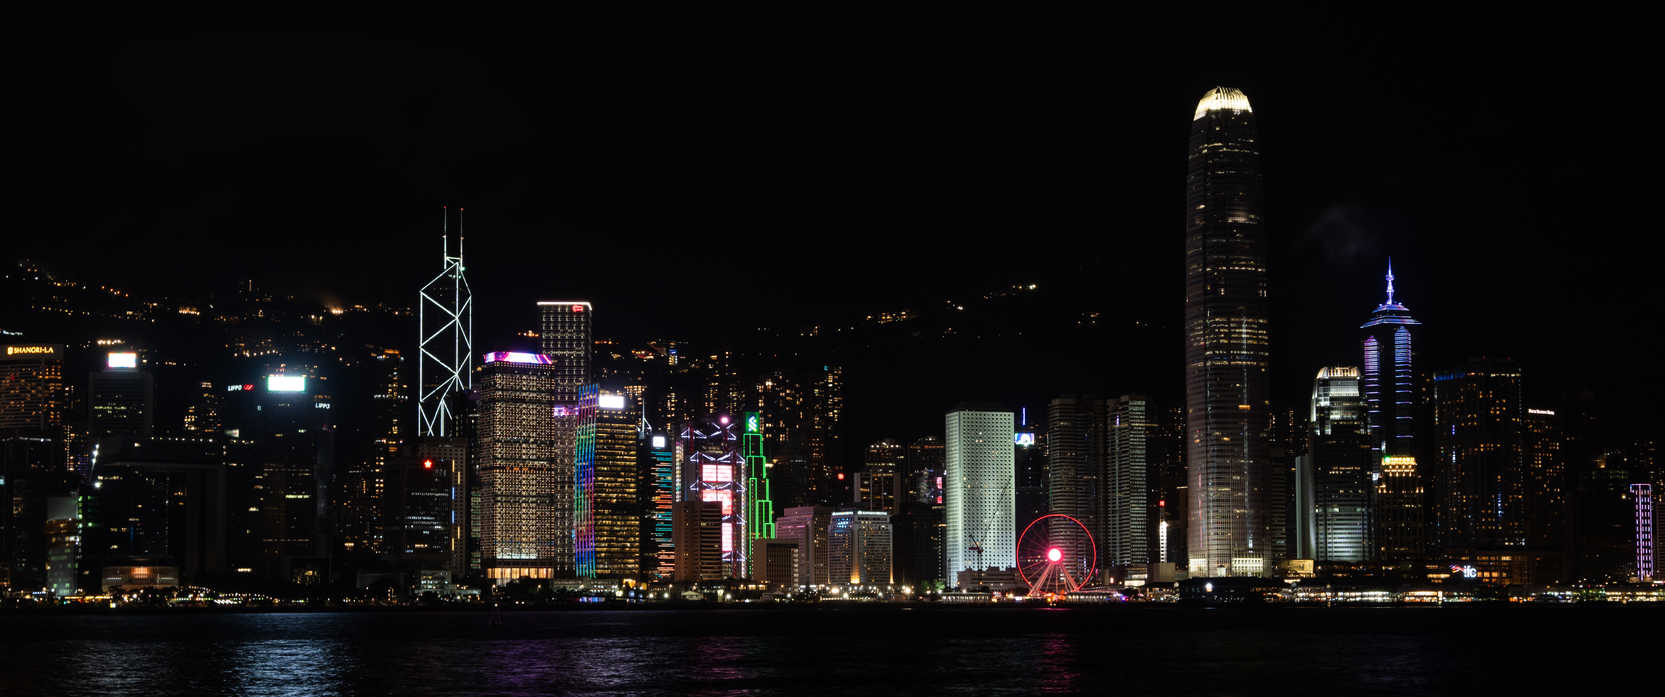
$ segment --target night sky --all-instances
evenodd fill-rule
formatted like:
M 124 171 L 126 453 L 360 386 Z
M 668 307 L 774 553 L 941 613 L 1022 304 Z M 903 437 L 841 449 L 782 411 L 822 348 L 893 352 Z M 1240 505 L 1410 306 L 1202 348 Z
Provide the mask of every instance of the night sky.
M 1662 379 L 1658 226 L 1648 215 L 1657 185 L 1658 145 L 1645 136 L 1654 81 L 1634 73 L 1652 62 L 1575 27 L 1503 25 L 1478 17 L 1337 17 L 1318 12 L 1187 28 L 1185 17 L 1007 22 L 995 17 L 886 22 L 859 30 L 787 22 L 771 32 L 684 32 L 673 23 L 648 27 L 564 25 L 532 36 L 186 36 L 140 40 L 85 35 L 23 39 L 40 57 L 13 90 L 28 181 L 12 206 L 48 212 L 12 248 L 69 274 L 162 292 L 198 293 L 242 280 L 319 299 L 412 301 L 416 287 L 438 269 L 440 204 L 466 207 L 470 273 L 486 334 L 530 327 L 532 300 L 580 295 L 596 301 L 598 334 L 633 340 L 676 335 L 704 341 L 982 290 L 1018 280 L 1072 290 L 1068 301 L 1148 318 L 1172 351 L 1170 393 L 1178 393 L 1186 130 L 1198 97 L 1215 84 L 1238 86 L 1251 98 L 1261 131 L 1272 267 L 1275 396 L 1300 405 L 1318 365 L 1357 360 L 1357 326 L 1381 299 L 1385 257 L 1393 255 L 1400 299 L 1424 322 L 1422 364 L 1438 368 L 1487 351 L 1522 361 L 1531 402 L 1553 406 L 1586 389 L 1643 434 L 1657 426 Z M 1009 365 L 938 364 L 940 375 L 1033 371 L 1020 355 Z M 1091 385 L 1114 384 L 1142 367 L 1098 363 Z M 1033 375 L 1037 395 L 1076 379 L 1060 367 Z M 853 408 L 877 387 L 852 374 Z M 941 394 L 932 399 L 1023 398 L 1029 394 Z

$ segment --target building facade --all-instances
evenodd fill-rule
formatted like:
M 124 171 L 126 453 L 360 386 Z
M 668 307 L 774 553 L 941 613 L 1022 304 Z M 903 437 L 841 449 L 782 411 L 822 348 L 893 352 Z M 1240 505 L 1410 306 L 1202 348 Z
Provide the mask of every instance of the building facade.
M 559 461 L 553 395 L 556 383 L 555 365 L 548 355 L 502 352 L 486 355 L 480 374 L 480 399 L 477 446 L 480 481 L 481 559 L 486 577 L 499 585 L 524 577 L 543 580 L 575 577 L 571 510 L 573 473 L 572 464 Z
M 750 531 L 745 509 L 747 498 L 745 483 L 748 475 L 740 447 L 740 424 L 728 414 L 717 414 L 692 421 L 683 427 L 678 439 L 679 471 L 678 495 L 682 501 L 711 501 L 719 504 L 721 518 L 720 545 L 726 577 L 745 578 L 750 570 L 746 552 Z
M 1506 551 L 1516 555 L 1523 554 L 1526 536 L 1525 511 L 1524 407 L 1522 399 L 1522 376 L 1518 365 L 1507 359 L 1478 358 L 1461 369 L 1436 373 L 1434 396 L 1435 433 L 1440 467 L 1437 520 L 1440 545 L 1446 555 L 1453 558 Z
M 1314 379 L 1309 410 L 1310 431 L 1307 452 L 1298 458 L 1296 482 L 1297 520 L 1297 558 L 1314 560 L 1318 564 L 1363 564 L 1373 559 L 1369 504 L 1374 493 L 1372 471 L 1378 465 L 1367 429 L 1359 369 L 1355 366 L 1331 366 L 1320 369 Z
M 1266 234 L 1261 216 L 1262 185 L 1256 124 L 1248 98 L 1238 89 L 1216 87 L 1199 100 L 1191 126 L 1188 157 L 1185 262 L 1186 413 L 1189 478 L 1188 564 L 1191 577 L 1262 576 L 1276 568 L 1277 550 L 1270 545 L 1266 509 L 1266 491 L 1269 469 L 1264 438 L 1268 420 L 1269 335 L 1267 313 Z
M 639 501 L 641 483 L 638 478 L 640 435 L 638 415 L 627 395 L 603 393 L 599 397 L 594 439 L 593 476 L 593 527 L 595 576 L 602 578 L 635 578 L 641 571 L 642 546 Z
M 946 417 L 944 498 L 947 530 L 945 578 L 958 578 L 960 571 L 1013 567 L 1017 562 L 1015 519 L 1013 444 L 1014 438 L 1014 418 L 1012 412 L 993 409 L 968 407 L 949 412 Z
M 847 510 L 830 513 L 827 536 L 829 577 L 834 585 L 887 585 L 893 582 L 892 522 L 890 514 L 880 511 Z
M 1427 474 L 1419 458 L 1423 457 L 1418 439 L 1417 415 L 1421 412 L 1416 384 L 1414 331 L 1420 324 L 1403 304 L 1396 301 L 1391 259 L 1386 276 L 1386 298 L 1363 324 L 1361 388 L 1370 443 L 1375 455 L 1370 474 L 1375 478 L 1374 505 L 1371 533 L 1374 559 L 1385 568 L 1414 569 L 1425 553 L 1425 485 Z

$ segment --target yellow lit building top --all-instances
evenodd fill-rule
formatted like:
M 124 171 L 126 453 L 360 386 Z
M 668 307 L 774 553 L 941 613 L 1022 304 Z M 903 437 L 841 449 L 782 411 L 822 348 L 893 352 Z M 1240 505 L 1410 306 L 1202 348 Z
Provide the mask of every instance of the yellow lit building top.
M 1194 121 L 1203 118 L 1208 112 L 1222 110 L 1252 112 L 1249 101 L 1245 94 L 1236 88 L 1216 87 L 1205 94 L 1199 102 L 1194 115 Z

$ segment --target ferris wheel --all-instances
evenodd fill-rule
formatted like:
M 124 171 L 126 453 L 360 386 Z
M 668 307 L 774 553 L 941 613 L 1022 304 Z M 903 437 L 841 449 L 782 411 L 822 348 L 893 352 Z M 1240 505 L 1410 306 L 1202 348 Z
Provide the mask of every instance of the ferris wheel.
M 1018 540 L 1017 551 L 1018 569 L 1032 596 L 1061 596 L 1077 592 L 1090 583 L 1096 572 L 1096 546 L 1090 533 L 1080 521 L 1065 514 L 1050 514 L 1038 518 L 1023 530 Z

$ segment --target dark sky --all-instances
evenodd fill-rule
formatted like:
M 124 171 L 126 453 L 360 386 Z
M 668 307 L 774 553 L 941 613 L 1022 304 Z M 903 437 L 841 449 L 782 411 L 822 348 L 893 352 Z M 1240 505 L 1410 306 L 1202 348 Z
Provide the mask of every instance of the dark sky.
M 632 337 L 725 334 L 724 297 L 736 331 L 1028 280 L 1099 289 L 1101 305 L 1127 305 L 1170 326 L 1178 354 L 1185 136 L 1196 100 L 1213 84 L 1237 85 L 1249 95 L 1261 127 L 1272 257 L 1276 375 L 1283 396 L 1301 396 L 1319 364 L 1356 360 L 1356 326 L 1380 298 L 1384 257 L 1393 255 L 1401 298 L 1424 322 L 1424 364 L 1448 365 L 1477 352 L 1511 353 L 1524 363 L 1533 399 L 1546 404 L 1587 388 L 1641 424 L 1657 424 L 1662 379 L 1658 226 L 1649 214 L 1659 180 L 1650 63 L 1606 17 L 1513 24 L 1449 14 L 1344 17 L 1316 11 L 1201 25 L 1196 17 L 980 18 L 818 22 L 781 20 L 771 31 L 569 23 L 534 35 L 50 37 L 20 40 L 40 57 L 13 90 L 25 182 L 13 206 L 47 212 L 14 250 L 71 272 L 166 291 L 196 292 L 243 278 L 309 296 L 409 301 L 425 275 L 437 271 L 440 203 L 466 207 L 471 272 L 484 327 L 520 329 L 537 297 L 593 297 L 601 332 Z

